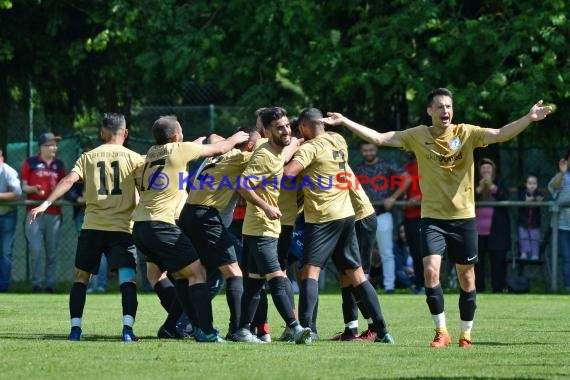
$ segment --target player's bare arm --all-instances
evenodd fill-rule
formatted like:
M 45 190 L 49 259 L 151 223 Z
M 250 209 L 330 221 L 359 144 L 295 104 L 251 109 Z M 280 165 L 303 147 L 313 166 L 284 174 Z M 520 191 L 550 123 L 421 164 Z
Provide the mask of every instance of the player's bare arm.
M 290 144 L 282 149 L 282 154 L 284 158 L 284 162 L 289 162 L 292 158 L 301 145 L 303 143 L 304 139 L 299 139 L 295 137 L 292 136 L 290 139 Z
M 302 164 L 298 161 L 294 159 L 293 158 L 284 168 L 284 176 L 290 177 L 294 177 L 298 175 L 304 168 Z
M 282 216 L 281 212 L 278 207 L 272 206 L 270 205 L 257 195 L 253 189 L 253 186 L 246 177 L 240 179 L 242 182 L 240 187 L 241 187 L 238 191 L 241 196 L 247 201 L 255 205 L 263 210 L 266 215 L 270 220 L 274 220 L 278 219 Z
M 342 114 L 333 112 L 327 112 L 328 117 L 320 120 L 321 121 L 328 125 L 343 125 L 361 138 L 378 146 L 402 147 L 402 143 L 393 130 L 385 133 L 381 133 L 365 126 L 357 123 L 343 116 Z
M 201 144 L 206 140 L 206 137 L 204 136 L 200 136 L 202 137 L 199 137 L 192 141 L 192 142 L 196 143 Z M 220 139 L 223 139 L 221 136 Z M 214 135 L 217 136 L 219 135 Z M 212 142 L 211 140 L 210 143 Z M 215 142 L 214 140 L 213 142 Z
M 201 157 L 209 157 L 224 154 L 230 150 L 236 145 L 245 142 L 249 139 L 249 134 L 243 131 L 239 131 L 227 139 L 216 142 L 216 143 L 204 145 Z
M 552 111 L 552 107 L 548 106 L 542 106 L 543 102 L 541 99 L 530 109 L 529 113 L 521 118 L 506 125 L 499 129 L 493 129 L 489 128 L 485 129 L 485 138 L 484 140 L 485 144 L 499 143 L 510 140 L 526 129 L 531 123 L 545 119 Z
M 74 183 L 81 179 L 76 172 L 73 171 L 59 181 L 57 185 L 53 191 L 43 203 L 31 210 L 29 213 L 27 222 L 30 224 L 40 215 L 47 210 L 47 209 L 51 204 L 62 196 L 68 191 L 70 190 Z

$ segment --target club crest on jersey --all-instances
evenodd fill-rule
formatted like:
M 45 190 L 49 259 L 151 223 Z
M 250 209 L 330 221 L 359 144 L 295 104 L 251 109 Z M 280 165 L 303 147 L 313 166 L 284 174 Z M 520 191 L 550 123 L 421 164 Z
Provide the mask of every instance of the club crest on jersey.
M 462 143 L 459 137 L 455 137 L 450 141 L 449 145 L 450 149 L 454 151 L 459 149 Z

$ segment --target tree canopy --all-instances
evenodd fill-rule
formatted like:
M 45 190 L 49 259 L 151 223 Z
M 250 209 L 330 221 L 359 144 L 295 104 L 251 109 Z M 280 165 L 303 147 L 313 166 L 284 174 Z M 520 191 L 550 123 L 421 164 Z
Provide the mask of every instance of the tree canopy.
M 241 120 L 251 119 L 253 109 L 276 103 L 296 112 L 308 106 L 337 111 L 379 130 L 401 129 L 426 122 L 424 96 L 434 87 L 447 87 L 455 93 L 455 120 L 492 127 L 499 127 L 525 114 L 534 102 L 542 98 L 557 108 L 552 116 L 511 143 L 557 148 L 570 146 L 567 133 L 570 116 L 570 72 L 568 52 L 569 23 L 567 2 L 563 0 L 540 2 L 525 0 L 443 0 L 439 1 L 417 0 L 356 1 L 326 0 L 231 0 L 112 0 L 106 1 L 0 0 L 0 133 L 0 146 L 6 144 L 9 112 L 14 105 L 25 109 L 31 95 L 36 105 L 44 109 L 53 130 L 71 129 L 94 114 L 109 110 L 118 110 L 128 115 L 133 106 L 149 104 L 220 104 L 242 106 L 244 111 Z M 201 97 L 192 97 L 188 88 L 204 90 Z

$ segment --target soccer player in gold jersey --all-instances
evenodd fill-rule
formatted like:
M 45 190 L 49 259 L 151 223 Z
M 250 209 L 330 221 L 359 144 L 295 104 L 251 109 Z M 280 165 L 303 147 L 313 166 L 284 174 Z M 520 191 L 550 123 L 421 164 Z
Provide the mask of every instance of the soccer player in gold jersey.
M 392 344 L 393 340 L 386 326 L 375 290 L 366 277 L 362 268 L 354 224 L 354 212 L 348 191 L 342 188 L 341 178 L 347 171 L 346 165 L 348 158 L 348 149 L 344 138 L 338 134 L 330 134 L 325 131 L 321 111 L 313 107 L 302 111 L 299 117 L 299 125 L 305 141 L 285 168 L 285 175 L 290 176 L 302 175 L 309 183 L 303 187 L 305 221 L 302 278 L 299 306 L 299 318 L 303 326 L 310 325 L 318 295 L 318 279 L 321 270 L 331 256 L 338 271 L 346 277 L 346 281 L 355 288 L 359 299 L 372 318 L 377 334 L 375 341 Z
M 257 140 L 260 136 L 255 126 L 244 126 L 238 130 L 248 134 L 249 140 L 240 144 L 225 154 L 207 159 L 199 176 L 195 179 L 185 205 L 181 212 L 179 225 L 182 230 L 191 240 L 195 247 L 201 262 L 208 271 L 219 268 L 226 282 L 226 297 L 228 306 L 230 310 L 230 322 L 227 337 L 230 338 L 237 331 L 241 310 L 241 300 L 243 292 L 243 275 L 238 263 L 234 243 L 234 239 L 227 230 L 220 215 L 228 206 L 236 193 L 238 182 L 241 174 L 246 168 Z
M 293 152 L 290 126 L 285 109 L 278 107 L 269 107 L 261 112 L 260 116 L 264 127 L 269 133 L 269 141 L 258 147 L 254 152 L 242 177 L 242 185 L 239 191 L 247 202 L 246 213 L 243 226 L 244 251 L 248 261 L 248 276 L 246 280 L 242 304 L 242 314 L 240 320 L 240 328 L 234 335 L 235 341 L 260 343 L 261 341 L 251 333 L 250 329 L 252 320 L 259 301 L 259 293 L 267 278 L 275 306 L 288 327 L 292 330 L 295 342 L 299 344 L 311 344 L 311 329 L 301 327 L 295 318 L 293 308 L 287 295 L 286 287 L 290 286 L 290 282 L 281 269 L 278 259 L 277 250 L 278 239 L 281 229 L 279 218 L 282 214 L 277 205 L 281 184 L 284 163 Z
M 350 201 L 355 213 L 355 231 L 358 243 L 361 264 L 364 272 L 367 278 L 370 270 L 372 250 L 376 240 L 376 236 L 377 222 L 374 208 L 362 186 L 357 186 L 347 182 L 346 189 L 349 193 Z M 357 304 L 358 295 L 347 276 L 339 272 L 342 301 L 342 308 L 345 327 L 344 331 L 332 339 L 344 341 L 357 340 L 375 341 L 377 335 L 373 321 L 361 302 Z M 360 307 L 363 317 L 368 320 L 368 329 L 358 336 L 358 311 Z M 350 180 L 354 180 L 355 174 L 348 164 L 346 164 L 346 173 L 351 176 Z
M 106 113 L 103 118 L 103 125 L 100 133 L 105 143 L 97 148 L 82 154 L 69 174 L 61 180 L 47 200 L 30 212 L 29 221 L 33 221 L 37 216 L 45 211 L 49 205 L 67 192 L 76 181 L 84 181 L 85 217 L 78 241 L 75 260 L 75 279 L 70 292 L 69 304 L 71 320 L 71 331 L 68 338 L 75 341 L 81 340 L 82 334 L 81 325 L 86 296 L 86 290 L 91 274 L 97 274 L 102 252 L 105 252 L 110 270 L 117 271 L 122 296 L 123 314 L 123 323 L 122 340 L 127 342 L 138 341 L 132 329 L 137 311 L 136 276 L 136 252 L 131 233 L 131 214 L 136 204 L 136 190 L 134 176 L 136 169 L 143 164 L 143 158 L 137 153 L 122 146 L 128 134 L 125 118 L 120 114 Z
M 459 347 L 468 348 L 472 346 L 471 333 L 476 306 L 476 298 L 474 265 L 477 261 L 477 234 L 475 222 L 474 179 L 473 150 L 478 147 L 510 140 L 521 132 L 533 122 L 542 120 L 551 113 L 552 107 L 542 105 L 542 101 L 537 102 L 525 116 L 498 129 L 484 128 L 467 124 L 452 124 L 453 112 L 453 95 L 447 88 L 437 88 L 427 95 L 427 112 L 432 122 L 431 126 L 420 126 L 402 131 L 378 132 L 350 120 L 338 113 L 331 113 L 322 121 L 331 125 L 343 125 L 365 140 L 380 146 L 398 147 L 414 152 L 418 162 L 420 177 L 419 181 L 423 196 L 421 203 L 421 225 L 423 261 L 427 303 L 436 327 L 436 333 L 430 347 L 438 348 L 448 346 L 452 340 L 447 330 L 444 309 L 444 299 L 439 276 L 442 258 L 445 253 L 454 262 L 461 288 L 459 297 L 460 329 Z
M 206 281 L 206 272 L 190 240 L 175 223 L 178 207 L 186 193 L 183 181 L 188 177 L 186 171 L 188 162 L 199 158 L 223 154 L 227 152 L 236 145 L 247 140 L 250 136 L 244 132 L 238 132 L 228 139 L 212 144 L 203 145 L 192 142 L 183 142 L 182 127 L 174 116 L 162 116 L 153 123 L 153 133 L 156 144 L 148 150 L 140 178 L 140 200 L 133 214 L 134 225 L 133 235 L 136 246 L 146 257 L 148 262 L 156 264 L 161 270 L 169 272 L 174 279 L 177 297 L 187 315 L 196 315 L 197 327 L 194 332 L 194 339 L 199 342 L 224 342 L 217 330 L 213 328 L 212 308 Z

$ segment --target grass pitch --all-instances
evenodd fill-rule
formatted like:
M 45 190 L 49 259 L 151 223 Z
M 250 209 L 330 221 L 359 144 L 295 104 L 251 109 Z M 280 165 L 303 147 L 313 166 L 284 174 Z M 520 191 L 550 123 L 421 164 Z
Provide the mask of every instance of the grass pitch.
M 199 344 L 191 340 L 179 341 L 159 340 L 154 336 L 165 315 L 154 294 L 140 294 L 135 331 L 142 341 L 132 344 L 120 343 L 121 321 L 120 294 L 88 294 L 83 323 L 84 341 L 69 343 L 68 296 L 64 294 L 46 295 L 0 294 L 0 379 L 183 379 L 316 379 L 435 378 L 536 378 L 546 379 L 570 377 L 570 295 L 479 295 L 473 335 L 474 347 L 470 349 L 459 349 L 456 344 L 459 332 L 458 295 L 446 294 L 448 327 L 455 343 L 448 348 L 435 350 L 428 347 L 433 336 L 433 325 L 423 296 L 404 294 L 381 296 L 382 307 L 391 332 L 396 340 L 396 345 L 358 342 L 335 342 L 327 340 L 343 328 L 340 295 L 327 294 L 320 297 L 318 326 L 321 339 L 308 346 L 277 342 L 266 345 L 229 343 L 225 344 Z M 215 324 L 226 334 L 228 316 L 225 295 L 219 295 L 214 301 Z M 270 301 L 270 323 L 274 340 L 281 334 L 283 324 Z M 361 329 L 367 328 L 365 322 L 360 320 Z

